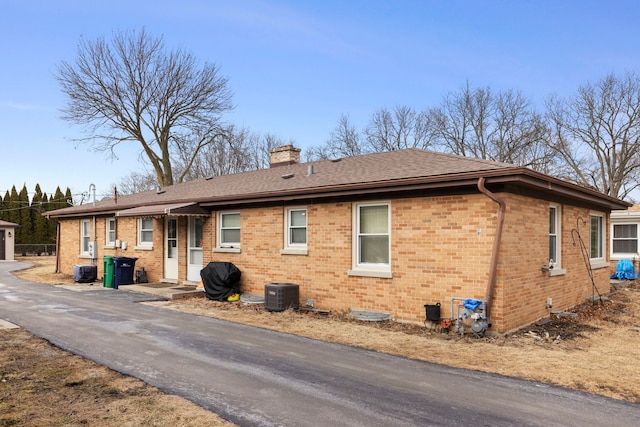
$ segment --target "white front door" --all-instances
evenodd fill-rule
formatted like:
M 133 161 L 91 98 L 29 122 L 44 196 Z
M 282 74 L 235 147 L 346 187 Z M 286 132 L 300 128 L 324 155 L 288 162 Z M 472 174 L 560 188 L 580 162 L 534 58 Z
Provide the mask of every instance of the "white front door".
M 164 278 L 171 281 L 178 281 L 178 222 L 177 218 L 167 217 L 165 227 L 165 245 L 164 268 Z
M 197 282 L 201 280 L 200 272 L 203 267 L 203 250 L 202 246 L 203 232 L 203 225 L 204 219 L 201 217 L 189 217 L 188 261 L 187 276 L 187 280 Z

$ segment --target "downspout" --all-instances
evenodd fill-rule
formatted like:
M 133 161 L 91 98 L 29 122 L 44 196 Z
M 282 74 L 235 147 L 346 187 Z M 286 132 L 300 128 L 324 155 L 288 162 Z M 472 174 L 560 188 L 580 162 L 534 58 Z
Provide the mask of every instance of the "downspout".
M 60 273 L 60 238 L 61 232 L 60 230 L 61 226 L 59 222 L 59 220 L 56 225 L 56 258 L 55 273 Z
M 493 193 L 486 189 L 484 185 L 485 178 L 480 176 L 477 186 L 480 192 L 484 194 L 499 205 L 498 220 L 496 228 L 496 232 L 493 244 L 489 276 L 486 293 L 486 316 L 488 321 L 490 319 L 490 315 L 496 279 L 498 262 L 498 258 L 503 228 L 504 218 L 506 210 L 506 203 L 500 198 Z

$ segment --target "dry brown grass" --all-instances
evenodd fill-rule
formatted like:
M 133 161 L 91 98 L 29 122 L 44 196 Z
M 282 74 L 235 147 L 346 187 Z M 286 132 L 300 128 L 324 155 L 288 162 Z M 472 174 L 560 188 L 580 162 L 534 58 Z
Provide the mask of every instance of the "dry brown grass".
M 21 329 L 0 329 L 0 426 L 78 426 L 82 425 L 99 426 L 234 426 L 216 415 L 190 402 L 176 396 L 165 394 L 137 379 L 125 376 L 57 348 Z
M 212 301 L 205 298 L 193 298 L 158 304 L 170 309 L 242 323 L 312 338 L 350 345 L 415 359 L 553 384 L 640 404 L 640 370 L 636 367 L 640 356 L 640 319 L 637 314 L 640 308 L 640 292 L 634 283 L 628 283 L 629 288 L 617 290 L 604 304 L 587 303 L 575 310 L 579 315 L 578 319 L 557 318 L 542 326 L 533 326 L 507 336 L 479 338 L 471 335 L 443 334 L 420 325 L 410 325 L 393 322 L 361 322 L 350 320 L 345 313 L 336 313 L 326 316 L 289 310 L 281 313 L 266 312 L 261 306 Z M 37 267 L 16 274 L 26 279 L 51 284 L 68 284 L 73 282 L 70 276 L 53 274 L 53 267 L 50 260 L 36 258 Z

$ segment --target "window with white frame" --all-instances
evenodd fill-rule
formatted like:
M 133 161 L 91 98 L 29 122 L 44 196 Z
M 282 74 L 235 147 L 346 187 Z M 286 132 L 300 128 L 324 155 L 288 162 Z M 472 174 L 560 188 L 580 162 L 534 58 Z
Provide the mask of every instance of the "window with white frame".
M 603 225 L 604 223 L 604 219 L 603 215 L 597 214 L 590 214 L 590 257 L 591 261 L 602 261 L 604 258 L 604 229 Z
M 285 243 L 286 247 L 303 248 L 307 246 L 307 208 L 292 208 L 287 209 L 286 222 L 286 239 Z
M 90 247 L 91 233 L 90 220 L 82 220 L 81 223 L 81 246 L 80 250 L 82 255 L 89 255 Z
M 556 266 L 560 267 L 560 247 L 560 223 L 559 218 L 560 212 L 558 206 L 550 206 L 549 211 L 549 260 L 550 265 Z
M 240 212 L 220 212 L 218 220 L 218 247 L 235 248 L 240 248 Z
M 109 246 L 115 246 L 116 236 L 116 222 L 115 218 L 108 218 L 105 225 L 106 231 L 106 245 Z
M 140 218 L 138 221 L 138 245 L 143 246 L 153 246 L 153 218 Z
M 355 258 L 354 269 L 370 270 L 390 271 L 390 203 L 373 203 L 369 204 L 355 204 Z
M 617 257 L 624 256 L 633 256 L 638 254 L 638 223 L 628 223 L 626 224 L 613 224 L 612 229 L 612 254 Z

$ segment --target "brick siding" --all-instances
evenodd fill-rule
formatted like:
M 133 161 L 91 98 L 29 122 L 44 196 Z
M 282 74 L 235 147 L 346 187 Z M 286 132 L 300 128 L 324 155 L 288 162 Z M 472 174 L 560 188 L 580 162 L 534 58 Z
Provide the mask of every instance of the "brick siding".
M 307 255 L 281 255 L 284 243 L 285 206 L 241 209 L 241 253 L 217 252 L 213 250 L 216 240 L 215 212 L 204 222 L 204 265 L 211 261 L 233 262 L 242 272 L 241 291 L 263 296 L 265 284 L 287 282 L 300 284 L 300 303 L 313 298 L 315 308 L 333 310 L 368 310 L 388 312 L 398 321 L 421 322 L 425 320 L 425 304 L 441 303 L 441 317 L 451 317 L 450 298 L 485 298 L 499 206 L 483 194 L 391 199 L 391 278 L 351 276 L 347 274 L 352 267 L 352 203 L 327 203 L 307 205 Z M 589 245 L 589 209 L 561 204 L 561 247 L 563 275 L 551 276 L 540 267 L 548 262 L 549 228 L 549 202 L 510 193 L 500 193 L 507 205 L 491 314 L 492 331 L 506 332 L 548 316 L 551 310 L 564 310 L 582 302 L 592 293 L 592 284 L 578 246 L 573 246 L 572 233 L 579 216 L 588 222 L 579 229 Z M 163 279 L 164 235 L 164 218 L 155 218 L 153 251 L 136 249 L 138 220 L 131 218 L 117 218 L 117 239 L 128 242 L 128 249 L 104 248 L 106 218 L 97 218 L 98 275 L 102 278 L 102 256 L 107 255 L 137 257 L 136 267 L 145 267 L 151 283 Z M 79 257 L 79 220 L 64 220 L 60 221 L 61 230 L 60 255 L 62 272 L 71 273 L 73 265 L 90 263 Z M 179 281 L 186 281 L 187 217 L 178 217 Z M 609 292 L 609 268 L 592 270 L 599 292 Z M 553 309 L 547 308 L 547 298 L 553 298 Z M 608 220 L 603 230 L 608 233 Z

